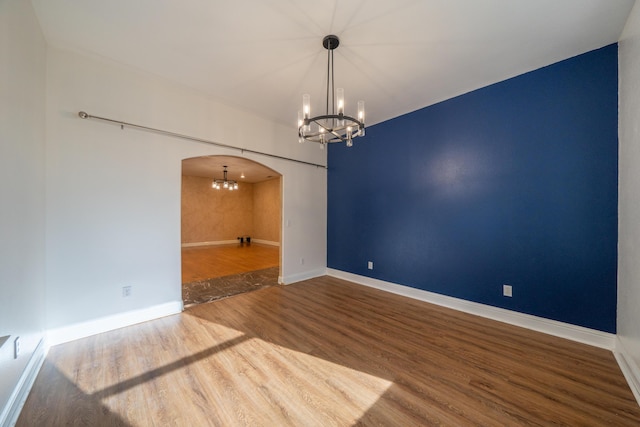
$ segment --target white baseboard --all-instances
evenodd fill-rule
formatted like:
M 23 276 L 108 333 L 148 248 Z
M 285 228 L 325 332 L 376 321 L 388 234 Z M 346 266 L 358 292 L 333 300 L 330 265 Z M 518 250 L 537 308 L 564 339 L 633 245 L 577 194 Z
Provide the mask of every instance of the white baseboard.
M 406 286 L 383 281 L 334 269 L 327 269 L 327 275 L 339 278 L 378 289 L 472 314 L 556 336 L 613 351 L 616 346 L 616 335 L 579 326 L 491 306 L 447 296 Z
M 640 406 L 640 368 L 628 352 L 619 338 L 616 339 L 616 348 L 614 352 L 614 355 L 632 392 L 638 403 Z
M 214 241 L 201 242 L 187 243 L 183 243 L 182 242 L 181 247 L 185 248 L 190 247 L 211 246 L 220 245 L 232 244 L 236 244 L 240 242 L 236 239 L 232 240 Z
M 234 240 L 212 241 L 203 242 L 185 243 L 181 243 L 181 247 L 186 248 L 190 247 L 213 246 L 220 245 L 237 244 L 240 242 L 236 239 Z M 274 246 L 280 246 L 279 242 L 272 241 L 260 239 L 256 239 L 252 238 L 251 241 L 252 243 L 256 243 Z
M 5 407 L 0 413 L 0 426 L 14 426 L 17 421 L 21 411 L 43 363 L 47 354 L 48 346 L 42 338 L 31 356 L 11 395 Z
M 97 334 L 151 320 L 166 316 L 180 313 L 183 309 L 183 301 L 175 301 L 142 309 L 125 312 L 63 327 L 49 330 L 47 333 L 48 344 L 52 346 Z
M 253 239 L 252 237 L 251 241 L 252 243 L 256 243 L 273 246 L 280 246 L 280 243 L 278 242 L 265 240 L 259 239 Z
M 280 284 L 287 285 L 321 276 L 326 275 L 326 268 L 320 268 L 322 269 L 313 270 L 291 275 L 286 276 L 282 276 L 278 279 Z

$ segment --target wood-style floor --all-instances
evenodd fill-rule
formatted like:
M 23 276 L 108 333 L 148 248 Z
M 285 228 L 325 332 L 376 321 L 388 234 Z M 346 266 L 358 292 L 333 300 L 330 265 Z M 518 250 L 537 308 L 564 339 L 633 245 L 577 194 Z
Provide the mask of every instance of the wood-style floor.
M 182 283 L 187 283 L 214 278 L 232 275 L 279 266 L 279 247 L 254 243 L 241 245 L 237 244 L 182 248 Z
M 287 286 L 277 286 L 194 307 L 180 314 L 52 347 L 20 416 L 17 426 L 93 425 L 98 426 L 323 426 L 376 425 L 391 426 L 445 425 L 516 426 L 528 425 L 640 426 L 640 410 L 611 352 L 398 296 L 326 276 Z

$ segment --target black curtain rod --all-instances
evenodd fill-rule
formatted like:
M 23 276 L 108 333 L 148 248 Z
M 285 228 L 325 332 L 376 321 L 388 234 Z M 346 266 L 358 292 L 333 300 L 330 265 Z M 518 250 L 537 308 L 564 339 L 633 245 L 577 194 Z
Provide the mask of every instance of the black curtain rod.
M 150 132 L 188 140 L 236 150 L 240 151 L 242 153 L 250 153 L 294 162 L 327 169 L 327 166 L 323 165 L 291 158 L 253 150 L 220 143 L 191 136 L 145 126 L 107 118 L 91 115 L 83 111 L 79 111 L 78 116 L 83 119 L 94 119 L 116 124 L 120 125 L 121 129 L 124 129 L 124 126 L 130 127 Z

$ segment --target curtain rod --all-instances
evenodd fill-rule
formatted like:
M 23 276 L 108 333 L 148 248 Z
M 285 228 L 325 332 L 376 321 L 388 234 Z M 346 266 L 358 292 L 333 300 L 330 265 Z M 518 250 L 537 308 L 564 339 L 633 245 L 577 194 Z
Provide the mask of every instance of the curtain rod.
M 122 130 L 126 126 L 150 132 L 169 136 L 193 141 L 231 149 L 237 150 L 244 154 L 245 152 L 269 157 L 284 160 L 290 161 L 326 169 L 328 166 L 272 154 L 225 144 L 173 132 L 145 126 L 107 118 L 98 116 L 91 115 L 83 111 L 79 111 L 78 116 L 83 119 L 93 119 L 103 121 L 120 125 Z

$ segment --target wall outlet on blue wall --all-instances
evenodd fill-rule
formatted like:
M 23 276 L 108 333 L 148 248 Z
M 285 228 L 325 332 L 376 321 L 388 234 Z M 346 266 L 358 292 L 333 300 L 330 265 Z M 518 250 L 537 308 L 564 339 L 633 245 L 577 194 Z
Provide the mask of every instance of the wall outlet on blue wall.
M 373 261 L 368 261 L 367 267 L 369 270 L 373 270 Z
M 503 296 L 507 297 L 511 297 L 513 296 L 512 289 L 512 285 L 504 284 L 503 287 Z

